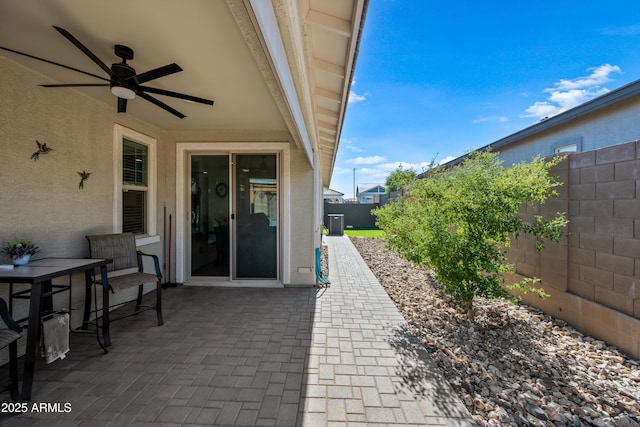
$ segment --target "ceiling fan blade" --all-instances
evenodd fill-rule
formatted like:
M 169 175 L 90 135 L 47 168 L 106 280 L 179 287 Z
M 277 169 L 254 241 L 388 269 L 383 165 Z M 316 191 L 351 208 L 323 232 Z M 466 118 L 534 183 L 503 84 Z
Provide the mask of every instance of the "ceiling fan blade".
M 146 100 L 160 107 L 181 119 L 186 117 L 185 115 L 176 110 L 159 100 L 143 92 L 138 91 L 137 95 Z
M 182 71 L 181 67 L 174 63 L 172 63 L 140 74 L 132 77 L 129 79 L 133 79 L 139 84 L 162 77 Z
M 156 88 L 145 86 L 139 86 L 138 90 L 152 93 L 162 95 L 173 97 L 189 101 L 210 105 L 214 105 L 214 101 L 185 94 L 175 92 Z
M 78 69 L 62 64 L 46 59 L 42 58 L 22 52 L 8 48 L 0 46 L 0 49 L 17 54 L 30 58 L 54 65 L 84 74 L 93 77 L 106 81 L 110 81 L 109 79 L 95 74 Z
M 109 84 L 104 84 L 98 83 L 94 84 L 88 83 L 86 84 L 46 84 L 40 85 L 38 86 L 45 87 L 107 87 L 111 85 Z
M 121 98 L 118 97 L 118 113 L 122 113 L 126 112 L 127 103 L 127 99 Z
M 119 81 L 119 77 L 111 69 L 86 47 L 78 40 L 66 30 L 60 27 L 52 26 L 79 49 L 94 62 L 99 66 L 110 76 L 115 78 Z

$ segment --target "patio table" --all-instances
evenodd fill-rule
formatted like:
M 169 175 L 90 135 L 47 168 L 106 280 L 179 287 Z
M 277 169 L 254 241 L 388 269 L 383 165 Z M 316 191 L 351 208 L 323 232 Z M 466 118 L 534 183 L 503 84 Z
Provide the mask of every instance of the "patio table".
M 43 301 L 46 297 L 50 305 L 52 279 L 81 272 L 85 272 L 86 295 L 90 295 L 92 283 L 92 276 L 91 271 L 95 268 L 106 269 L 106 265 L 110 263 L 112 259 L 60 258 L 45 258 L 35 260 L 23 266 L 17 266 L 9 270 L 0 269 L 0 283 L 26 283 L 31 284 L 31 291 L 29 307 L 28 329 L 22 380 L 21 398 L 25 401 L 29 401 L 31 396 L 38 345 L 42 327 L 41 322 Z M 85 320 L 88 316 L 87 312 L 90 308 L 90 301 L 85 301 Z

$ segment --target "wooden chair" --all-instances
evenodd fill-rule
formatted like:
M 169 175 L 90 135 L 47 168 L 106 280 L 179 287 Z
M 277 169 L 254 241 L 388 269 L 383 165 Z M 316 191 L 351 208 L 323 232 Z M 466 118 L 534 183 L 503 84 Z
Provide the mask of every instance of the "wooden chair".
M 156 310 L 157 316 L 157 322 L 160 327 L 164 322 L 162 317 L 161 304 L 162 289 L 161 284 L 162 275 L 160 269 L 158 257 L 154 255 L 144 253 L 136 249 L 135 235 L 131 233 L 119 233 L 115 234 L 88 235 L 90 258 L 108 258 L 113 260 L 99 276 L 94 278 L 94 284 L 102 287 L 103 302 L 100 310 L 96 305 L 96 326 L 103 331 L 104 348 L 110 346 L 111 342 L 109 326 L 110 322 L 141 313 L 147 310 Z M 137 299 L 110 305 L 109 300 L 109 294 L 138 286 Z M 149 306 L 142 306 L 143 284 L 156 282 L 156 296 L 155 305 Z M 130 303 L 136 301 L 135 312 L 114 319 L 110 319 L 110 308 Z M 155 267 L 155 273 L 144 273 L 143 257 L 148 257 L 152 259 Z M 97 324 L 97 312 L 102 310 L 102 326 Z M 85 310 L 84 327 L 89 323 L 89 312 Z M 90 296 L 85 302 L 90 305 Z
M 7 305 L 4 299 L 0 298 L 0 316 L 8 328 L 6 329 L 0 329 L 0 350 L 8 346 L 9 348 L 9 371 L 10 377 L 9 384 L 0 388 L 0 391 L 10 391 L 12 399 L 15 401 L 19 400 L 18 379 L 18 365 L 17 342 L 21 336 L 20 333 L 22 329 L 13 319 L 9 312 Z

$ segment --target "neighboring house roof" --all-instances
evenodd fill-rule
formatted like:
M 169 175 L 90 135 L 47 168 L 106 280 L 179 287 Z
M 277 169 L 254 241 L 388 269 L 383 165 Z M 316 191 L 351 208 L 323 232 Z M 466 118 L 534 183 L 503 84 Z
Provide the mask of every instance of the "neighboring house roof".
M 380 192 L 384 193 L 386 188 L 384 184 L 374 183 L 365 183 L 361 184 L 357 184 L 357 194 L 359 194 L 367 192 L 380 193 Z
M 345 194 L 336 190 L 329 189 L 322 194 L 326 197 L 341 197 Z
M 484 146 L 475 151 L 485 151 L 488 149 L 497 150 L 510 144 L 515 143 L 523 139 L 549 130 L 558 126 L 577 119 L 594 112 L 604 109 L 621 102 L 640 95 L 640 79 L 586 102 L 566 111 L 549 118 L 546 118 L 535 124 Z M 445 167 L 453 166 L 461 162 L 468 157 L 468 153 L 442 165 Z

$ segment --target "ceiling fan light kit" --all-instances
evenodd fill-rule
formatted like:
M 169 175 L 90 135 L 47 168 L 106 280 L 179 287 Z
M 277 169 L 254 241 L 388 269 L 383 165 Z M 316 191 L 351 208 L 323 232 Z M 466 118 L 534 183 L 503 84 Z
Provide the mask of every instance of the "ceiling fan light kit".
M 116 96 L 116 97 L 125 99 L 130 100 L 135 98 L 135 91 L 131 88 L 123 86 L 119 86 L 115 85 L 111 87 L 111 93 Z
M 114 48 L 115 55 L 122 59 L 120 63 L 113 63 L 110 68 L 70 33 L 61 27 L 52 26 L 102 69 L 107 73 L 108 78 L 97 75 L 62 64 L 11 49 L 0 46 L 1 49 L 75 71 L 106 81 L 107 83 L 48 84 L 40 86 L 51 88 L 72 87 L 95 87 L 102 86 L 109 87 L 112 94 L 118 97 L 118 112 L 126 112 L 127 100 L 133 99 L 137 96 L 148 101 L 181 119 L 187 116 L 149 94 L 150 93 L 181 99 L 188 101 L 212 106 L 215 101 L 185 94 L 142 85 L 143 83 L 182 71 L 181 67 L 174 63 L 153 69 L 137 75 L 136 70 L 125 61 L 132 60 L 135 52 L 127 46 L 116 44 Z

